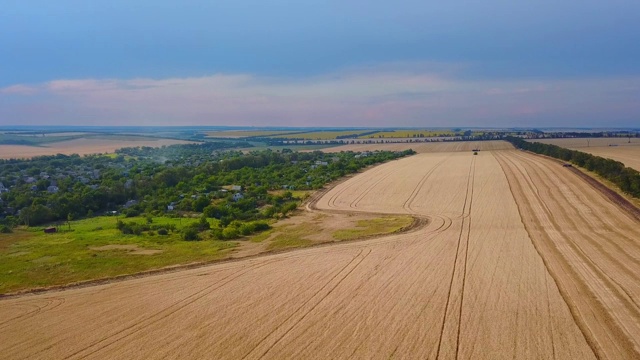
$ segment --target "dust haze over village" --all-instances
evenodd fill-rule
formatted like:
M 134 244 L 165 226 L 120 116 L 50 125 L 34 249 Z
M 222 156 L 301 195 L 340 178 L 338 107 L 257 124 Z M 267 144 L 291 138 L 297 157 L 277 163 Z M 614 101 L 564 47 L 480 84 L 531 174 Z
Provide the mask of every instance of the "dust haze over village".
M 62 2 L 8 2 L 0 15 L 0 42 L 5 50 L 0 73 L 0 353 L 5 359 L 390 359 L 640 359 L 640 47 L 639 3 L 634 1 L 524 2 L 345 1 L 144 1 Z

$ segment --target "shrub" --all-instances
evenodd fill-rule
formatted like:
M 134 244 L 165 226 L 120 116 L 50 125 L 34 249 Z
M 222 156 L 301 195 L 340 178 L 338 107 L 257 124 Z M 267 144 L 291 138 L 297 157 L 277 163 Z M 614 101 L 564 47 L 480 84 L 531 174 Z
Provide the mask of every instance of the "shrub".
M 295 202 L 287 202 L 289 203 L 284 204 L 282 208 L 282 213 L 286 215 L 288 213 L 297 209 L 298 204 Z
M 211 231 L 211 235 L 214 239 L 223 240 L 224 240 L 223 229 L 219 228 L 213 228 Z
M 0 233 L 12 233 L 12 232 L 11 228 L 5 225 L 0 225 Z
M 239 233 L 243 235 L 244 236 L 249 235 L 254 232 L 255 232 L 255 224 L 253 223 L 243 223 L 245 224 L 241 224 L 238 228 Z
M 222 232 L 223 238 L 226 239 L 235 239 L 239 237 L 239 233 L 237 229 L 233 227 L 226 227 Z
M 253 223 L 255 225 L 255 229 L 254 231 L 258 232 L 268 230 L 272 227 L 266 222 L 262 221 L 257 221 Z
M 182 236 L 183 240 L 188 241 L 195 241 L 200 239 L 199 236 L 197 229 L 190 227 L 186 228 L 182 231 Z
M 204 216 L 202 216 L 199 221 L 197 225 L 198 230 L 201 231 L 207 230 L 210 229 L 210 225 L 206 217 Z
M 164 236 L 168 235 L 168 230 L 164 228 L 161 228 L 157 230 L 157 234 L 160 235 Z
M 126 218 L 135 217 L 139 215 L 140 215 L 139 211 L 138 211 L 134 209 L 129 209 L 123 212 Z
M 134 222 L 125 223 L 119 220 L 118 220 L 117 224 L 117 228 L 124 234 L 128 234 L 141 235 L 143 231 L 147 231 L 151 229 L 149 225 L 144 225 L 138 224 Z

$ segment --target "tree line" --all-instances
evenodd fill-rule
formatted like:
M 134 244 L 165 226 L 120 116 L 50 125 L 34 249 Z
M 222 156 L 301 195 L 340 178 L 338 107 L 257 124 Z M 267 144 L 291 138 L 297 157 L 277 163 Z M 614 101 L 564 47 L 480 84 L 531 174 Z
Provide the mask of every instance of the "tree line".
M 621 162 L 606 158 L 601 157 L 575 150 L 573 150 L 550 144 L 545 144 L 537 142 L 528 142 L 520 138 L 511 137 L 504 138 L 511 143 L 517 148 L 545 155 L 565 161 L 592 171 L 615 184 L 624 192 L 636 198 L 640 198 L 640 172 L 632 168 L 627 167 Z

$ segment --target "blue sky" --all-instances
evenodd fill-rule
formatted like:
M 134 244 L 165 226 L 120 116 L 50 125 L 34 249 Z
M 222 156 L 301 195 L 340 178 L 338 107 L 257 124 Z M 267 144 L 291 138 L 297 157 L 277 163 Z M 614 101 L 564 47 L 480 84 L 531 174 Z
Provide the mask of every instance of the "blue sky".
M 153 125 L 420 126 L 640 126 L 640 2 L 634 1 L 430 1 L 181 1 L 8 1 L 3 2 L 0 26 L 0 125 L 26 124 L 67 125 Z

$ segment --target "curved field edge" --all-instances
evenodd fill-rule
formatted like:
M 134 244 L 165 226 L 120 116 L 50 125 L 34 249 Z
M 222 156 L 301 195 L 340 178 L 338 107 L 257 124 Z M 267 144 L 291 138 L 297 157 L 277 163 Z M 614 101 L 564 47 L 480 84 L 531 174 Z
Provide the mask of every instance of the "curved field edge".
M 243 251 L 243 245 L 251 246 L 252 239 L 262 237 L 267 234 L 258 234 L 241 241 L 233 241 L 240 246 L 234 247 L 230 244 L 229 248 L 222 250 L 220 257 L 211 260 L 180 263 L 135 272 L 95 278 L 48 286 L 33 287 L 4 293 L 0 293 L 0 299 L 17 297 L 27 295 L 61 291 L 69 289 L 101 285 L 167 273 L 199 268 L 221 263 L 234 262 L 288 252 L 313 247 L 329 246 L 340 243 L 364 241 L 404 233 L 416 232 L 430 223 L 426 218 L 417 216 L 409 216 L 405 214 L 398 214 L 412 219 L 408 225 L 404 225 L 386 232 L 352 236 L 347 239 L 338 239 L 333 236 L 336 231 L 356 229 L 357 225 L 352 228 L 348 227 L 326 232 L 327 239 L 318 240 L 305 240 L 303 234 L 290 243 L 281 244 L 277 243 L 265 242 L 262 247 L 254 251 Z M 354 176 L 351 175 L 332 183 L 310 195 L 295 215 L 288 219 L 299 219 L 304 217 L 306 213 L 328 214 L 335 213 L 331 211 L 317 210 L 314 205 L 323 195 L 334 187 Z M 367 214 L 376 215 L 381 219 L 395 216 L 394 214 Z M 281 221 L 267 232 L 278 231 Z M 135 255 L 130 255 L 132 261 L 136 261 Z M 299 226 L 305 226 L 304 222 Z

